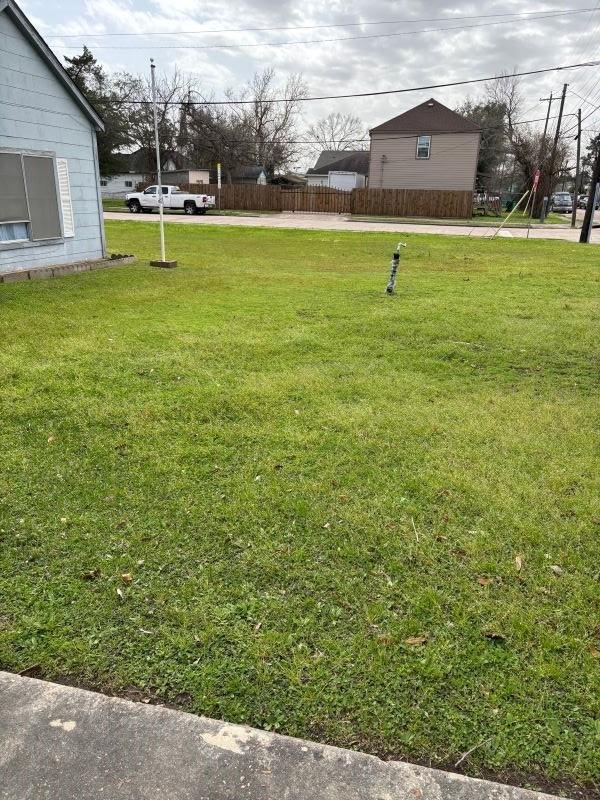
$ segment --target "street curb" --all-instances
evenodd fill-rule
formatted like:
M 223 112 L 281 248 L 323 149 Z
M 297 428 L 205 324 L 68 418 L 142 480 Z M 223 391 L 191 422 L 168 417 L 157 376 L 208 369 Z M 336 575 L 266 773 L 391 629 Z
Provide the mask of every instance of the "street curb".
M 213 720 L 153 705 L 146 705 L 0 671 L 0 799 L 21 800 L 25 797 L 47 797 L 56 800 L 103 797 L 115 800 L 331 800 L 552 800 L 548 795 L 400 762 L 385 762 L 373 756 Z

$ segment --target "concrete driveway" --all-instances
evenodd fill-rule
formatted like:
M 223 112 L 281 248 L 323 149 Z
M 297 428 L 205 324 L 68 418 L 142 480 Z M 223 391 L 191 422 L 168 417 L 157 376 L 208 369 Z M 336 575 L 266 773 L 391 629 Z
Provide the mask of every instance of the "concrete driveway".
M 497 228 L 468 225 L 397 223 L 375 221 L 371 222 L 353 220 L 344 215 L 283 212 L 279 214 L 270 214 L 251 216 L 216 215 L 192 216 L 173 214 L 166 215 L 166 220 L 170 223 L 193 225 L 213 225 L 315 230 L 401 233 L 423 233 L 480 237 L 491 237 Z M 579 229 L 547 227 L 532 227 L 529 238 L 534 239 L 557 239 L 575 242 L 579 240 Z M 123 220 L 154 224 L 158 222 L 158 214 L 139 215 L 126 212 L 105 212 L 104 217 L 108 220 Z M 527 238 L 527 229 L 519 228 L 502 229 L 499 235 L 508 238 Z M 600 243 L 600 230 L 594 232 L 595 243 Z

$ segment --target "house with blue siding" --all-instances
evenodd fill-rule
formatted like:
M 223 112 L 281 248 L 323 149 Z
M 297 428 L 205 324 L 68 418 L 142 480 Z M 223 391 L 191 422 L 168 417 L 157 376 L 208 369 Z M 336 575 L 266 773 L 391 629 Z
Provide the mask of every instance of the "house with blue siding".
M 103 130 L 103 121 L 71 80 L 56 57 L 14 0 L 0 0 L 0 273 L 100 259 L 105 255 L 105 247 L 96 140 L 96 133 Z

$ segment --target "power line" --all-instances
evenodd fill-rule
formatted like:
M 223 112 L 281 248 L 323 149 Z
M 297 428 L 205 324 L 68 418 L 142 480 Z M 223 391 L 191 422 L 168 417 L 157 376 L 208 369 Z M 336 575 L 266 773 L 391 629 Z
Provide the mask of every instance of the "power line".
M 5 105 L 30 110 L 43 111 L 55 115 L 69 117 L 73 117 L 68 113 L 45 107 L 41 107 L 2 100 L 0 100 L 0 105 Z M 399 139 L 414 139 L 417 135 L 417 133 L 409 134 L 382 136 L 378 136 L 378 141 L 396 141 Z M 322 142 L 317 140 L 283 140 L 276 142 L 283 144 L 309 144 L 322 145 Z M 503 130 L 506 126 L 504 122 L 500 124 L 492 126 L 484 126 L 479 129 L 482 134 L 488 131 Z M 222 139 L 229 144 L 240 144 L 255 143 L 256 139 Z M 513 126 L 532 124 L 543 121 L 546 118 L 535 118 L 537 119 L 521 120 L 512 123 Z M 196 141 L 194 137 L 178 137 L 179 141 L 189 142 Z M 351 140 L 354 142 L 369 142 L 371 137 L 364 137 Z M 187 105 L 187 101 L 180 101 L 182 102 L 170 103 L 167 105 Z M 452 131 L 445 131 L 440 134 L 452 134 Z M 549 119 L 556 119 L 555 115 Z M 126 104 L 130 101 L 122 101 Z
M 485 14 L 465 16 L 422 18 L 410 19 L 410 18 L 374 21 L 364 21 L 315 25 L 284 26 L 268 27 L 254 27 L 231 29 L 201 29 L 188 31 L 112 32 L 65 34 L 46 35 L 45 39 L 63 39 L 67 38 L 141 36 L 196 35 L 231 33 L 308 30 L 400 24 L 412 24 L 443 21 L 451 22 L 456 21 L 474 19 L 506 17 L 526 17 L 539 14 L 539 11 Z M 583 13 L 587 11 L 595 11 L 597 7 L 588 9 L 569 9 L 562 13 Z
M 418 135 L 416 132 L 412 134 L 401 134 L 382 136 L 377 136 L 377 142 L 392 141 L 397 141 L 401 139 L 416 139 Z M 323 146 L 322 142 L 317 140 L 277 140 L 274 144 L 301 145 L 316 145 Z M 177 142 L 190 143 L 197 142 L 200 136 L 210 138 L 210 133 L 203 132 L 199 132 L 197 137 L 189 136 L 177 136 Z M 256 144 L 256 139 L 231 139 L 220 137 L 222 141 L 229 145 L 236 144 Z M 505 130 L 506 126 L 505 122 L 497 125 L 481 127 L 480 132 L 484 134 L 489 131 Z M 534 119 L 516 121 L 512 123 L 513 127 L 522 125 L 526 125 L 544 121 L 546 117 Z M 370 137 L 365 137 L 351 140 L 356 143 L 370 142 Z M 352 149 L 345 150 L 340 149 L 339 153 L 350 152 L 356 152 Z M 453 145 L 451 149 L 464 147 L 464 143 L 457 145 Z M 438 135 L 452 135 L 453 131 L 439 133 Z M 557 119 L 557 114 L 549 119 Z M 345 158 L 341 154 L 340 159 Z
M 373 34 L 345 37 L 337 37 L 325 39 L 294 40 L 275 42 L 221 44 L 203 45 L 183 45 L 179 44 L 159 45 L 150 44 L 144 45 L 94 45 L 94 49 L 132 50 L 183 49 L 201 50 L 253 48 L 266 47 L 279 47 L 295 45 L 317 44 L 386 38 L 391 38 L 436 32 L 445 32 L 512 24 L 522 20 L 516 19 L 482 23 L 475 23 L 470 25 L 422 29 L 392 33 Z M 530 21 L 535 21 L 594 12 L 595 8 L 552 13 L 529 17 Z
M 505 74 L 482 78 L 476 78 L 450 82 L 424 85 L 415 87 L 368 92 L 333 95 L 302 97 L 291 100 L 287 98 L 277 98 L 260 100 L 264 104 L 298 102 L 305 102 L 380 96 L 406 93 L 495 81 L 506 78 L 527 76 L 587 67 L 599 66 L 600 60 L 573 64 Z M 254 99 L 238 99 L 240 100 L 200 101 L 170 101 L 160 102 L 161 106 L 199 105 L 204 106 L 239 105 L 251 105 L 258 101 Z M 146 105 L 152 102 L 148 100 L 110 100 L 110 104 L 121 105 Z
M 584 97 L 578 93 L 571 89 L 569 93 L 574 95 L 580 99 L 583 102 L 594 108 L 596 110 L 600 110 L 600 106 L 597 106 L 592 103 L 591 103 Z

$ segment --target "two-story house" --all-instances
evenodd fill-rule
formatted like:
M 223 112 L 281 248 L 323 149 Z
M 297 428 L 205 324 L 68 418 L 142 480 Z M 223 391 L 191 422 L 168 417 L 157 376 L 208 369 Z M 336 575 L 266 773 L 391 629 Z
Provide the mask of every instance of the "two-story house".
M 370 155 L 369 188 L 429 189 L 474 191 L 481 129 L 478 125 L 431 98 L 425 102 L 370 130 Z

